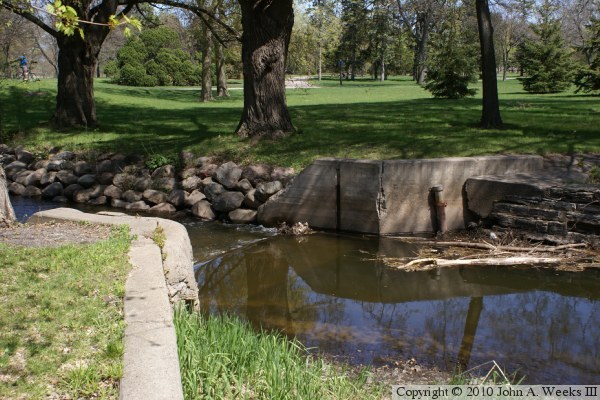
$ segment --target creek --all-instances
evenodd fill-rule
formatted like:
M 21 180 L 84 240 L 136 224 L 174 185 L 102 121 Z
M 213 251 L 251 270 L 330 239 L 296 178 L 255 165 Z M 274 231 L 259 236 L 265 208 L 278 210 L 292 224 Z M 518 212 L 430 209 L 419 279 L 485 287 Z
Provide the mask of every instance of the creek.
M 195 270 L 200 292 L 200 305 L 203 312 L 237 314 L 247 319 L 258 329 L 273 329 L 297 338 L 307 346 L 354 364 L 382 364 L 414 358 L 420 363 L 452 371 L 458 365 L 469 368 L 495 359 L 507 372 L 517 372 L 529 384 L 596 384 L 600 378 L 600 271 L 570 272 L 536 268 L 484 267 L 452 268 L 421 272 L 409 272 L 392 269 L 381 262 L 382 257 L 411 257 L 419 250 L 415 245 L 384 237 L 319 233 L 307 236 L 282 236 L 271 230 L 250 226 L 242 226 L 184 220 L 194 249 Z M 12 202 L 19 217 L 56 205 L 15 197 Z

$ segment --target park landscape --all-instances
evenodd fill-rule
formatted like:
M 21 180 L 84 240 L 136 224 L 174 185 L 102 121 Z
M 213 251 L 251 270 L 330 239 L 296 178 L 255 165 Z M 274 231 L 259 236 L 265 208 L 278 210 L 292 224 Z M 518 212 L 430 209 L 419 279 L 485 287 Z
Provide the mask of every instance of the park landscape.
M 79 88 L 64 86 L 65 75 L 33 81 L 6 79 L 0 80 L 0 142 L 14 148 L 18 146 L 43 159 L 56 150 L 76 152 L 78 158 L 91 162 L 102 153 L 136 154 L 154 168 L 170 165 L 184 169 L 183 152 L 244 166 L 264 164 L 299 171 L 322 157 L 386 160 L 495 155 L 540 155 L 547 158 L 589 156 L 594 160 L 600 152 L 600 105 L 597 92 L 575 84 L 551 86 L 547 93 L 529 90 L 516 66 L 502 76 L 500 62 L 493 66 L 501 123 L 484 123 L 489 75 L 473 73 L 463 84 L 463 93 L 471 96 L 442 95 L 419 84 L 418 68 L 404 68 L 388 63 L 388 72 L 376 67 L 376 52 L 361 70 L 346 60 L 341 77 L 333 54 L 325 61 L 324 73 L 316 74 L 314 59 L 310 70 L 303 71 L 298 49 L 288 57 L 296 63 L 296 73 L 285 76 L 285 58 L 276 60 L 276 89 L 263 105 L 258 105 L 262 88 L 244 67 L 245 79 L 230 77 L 226 82 L 228 96 L 220 96 L 203 80 L 191 85 L 122 85 L 114 76 L 93 79 L 93 105 L 83 96 L 84 113 L 74 112 L 68 100 Z M 122 369 L 123 341 L 122 300 L 128 265 L 122 262 L 131 238 L 126 229 L 103 230 L 80 223 L 68 228 L 76 236 L 60 247 L 31 248 L 26 234 L 10 245 L 10 230 L 0 244 L 2 299 L 14 313 L 2 313 L 2 327 L 0 364 L 9 372 L 1 374 L 0 398 L 117 398 Z M 397 375 L 385 368 L 358 367 L 308 354 L 302 343 L 270 331 L 257 331 L 236 316 L 204 317 L 176 308 L 175 323 L 182 338 L 180 352 L 185 352 L 184 391 L 187 398 L 227 398 L 231 395 L 253 398 L 287 398 L 298 393 L 303 398 L 384 398 Z M 425 371 L 412 379 L 423 384 L 422 379 L 467 382 L 459 372 L 452 377 L 435 366 L 416 366 L 413 359 L 396 361 L 398 369 Z M 64 30 L 56 29 L 60 48 L 67 54 L 86 40 L 67 35 Z M 600 182 L 600 165 L 585 165 L 589 184 L 596 185 Z M 28 235 L 39 237 L 65 227 L 49 224 Z M 252 107 L 262 108 L 265 121 L 253 120 Z M 194 345 L 218 336 L 213 347 Z M 300 80 L 309 84 L 285 89 L 287 83 Z M 94 236 L 96 243 L 84 244 L 80 238 Z M 88 37 L 94 34 L 93 27 L 82 25 Z M 15 2 L 6 2 L 4 7 L 15 12 Z M 187 8 L 202 15 L 209 15 L 192 5 Z M 296 9 L 297 19 L 302 23 L 305 13 Z M 215 358 L 217 354 L 230 353 L 229 357 Z M 85 79 L 77 85 L 90 85 Z M 592 259 L 598 254 L 591 248 Z

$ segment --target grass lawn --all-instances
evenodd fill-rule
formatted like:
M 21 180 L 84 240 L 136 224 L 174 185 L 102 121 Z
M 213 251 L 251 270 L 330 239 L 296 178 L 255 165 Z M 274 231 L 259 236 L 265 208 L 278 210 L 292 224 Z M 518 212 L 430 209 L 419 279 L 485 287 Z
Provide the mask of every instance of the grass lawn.
M 279 142 L 263 141 L 253 146 L 247 141 L 240 141 L 233 133 L 239 121 L 243 102 L 242 90 L 231 90 L 231 97 L 208 103 L 198 103 L 199 88 L 143 88 L 123 87 L 97 79 L 95 86 L 99 128 L 56 132 L 45 123 L 53 112 L 56 81 L 1 83 L 0 89 L 0 141 L 14 140 L 27 146 L 41 148 L 56 145 L 81 151 L 86 149 L 139 152 L 149 154 L 175 155 L 184 149 L 203 155 L 213 154 L 242 163 L 262 162 L 298 168 L 305 166 L 317 157 L 339 157 L 385 159 L 418 158 L 516 153 L 544 154 L 554 152 L 600 152 L 600 97 L 570 92 L 547 95 L 530 95 L 523 91 L 520 83 L 515 79 L 499 82 L 501 110 L 506 130 L 482 130 L 477 127 L 481 110 L 480 94 L 473 98 L 454 100 L 433 99 L 430 94 L 406 77 L 398 77 L 382 82 L 368 80 L 346 81 L 341 88 L 335 79 L 321 81 L 320 88 L 288 90 L 288 102 L 293 121 L 300 133 Z
M 126 256 L 130 241 L 128 229 L 116 227 L 108 240 L 88 245 L 69 245 L 52 248 L 25 248 L 0 243 L 0 300 L 2 307 L 0 314 L 0 399 L 94 398 L 103 399 L 118 399 L 118 383 L 122 373 L 122 362 L 124 325 L 122 313 L 125 280 L 129 267 Z

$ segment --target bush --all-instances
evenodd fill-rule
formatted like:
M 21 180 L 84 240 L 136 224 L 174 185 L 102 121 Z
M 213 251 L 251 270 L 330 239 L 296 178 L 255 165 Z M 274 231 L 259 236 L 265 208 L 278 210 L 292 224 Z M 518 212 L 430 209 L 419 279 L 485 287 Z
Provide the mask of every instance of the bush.
M 110 78 L 114 81 L 118 82 L 119 76 L 119 68 L 118 61 L 116 60 L 111 60 L 106 63 L 106 64 L 104 68 L 104 74 L 109 78 Z
M 600 19 L 594 19 L 588 29 L 590 38 L 583 49 L 589 56 L 590 65 L 586 67 L 581 67 L 577 73 L 575 79 L 575 83 L 577 86 L 577 92 L 582 91 L 586 93 L 600 93 Z
M 120 71 L 120 75 L 119 82 L 121 84 L 133 86 L 155 86 L 158 84 L 158 80 L 153 76 L 147 74 L 144 66 L 136 63 L 137 64 L 128 64 L 122 67 Z

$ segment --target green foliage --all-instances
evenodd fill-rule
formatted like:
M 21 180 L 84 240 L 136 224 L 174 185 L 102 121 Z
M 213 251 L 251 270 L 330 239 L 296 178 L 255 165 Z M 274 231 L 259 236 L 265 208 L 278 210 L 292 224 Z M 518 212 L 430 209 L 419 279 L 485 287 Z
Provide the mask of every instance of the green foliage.
M 588 42 L 583 50 L 588 55 L 590 62 L 589 66 L 580 68 L 575 77 L 575 83 L 577 86 L 577 92 L 593 93 L 600 94 L 600 19 L 594 19 L 588 29 L 590 34 Z
M 525 90 L 531 93 L 555 93 L 564 91 L 570 87 L 573 76 L 573 64 L 570 52 L 565 45 L 561 32 L 561 26 L 559 21 L 552 16 L 553 9 L 545 3 L 540 7 L 541 19 L 539 24 L 531 26 L 536 38 L 526 39 L 519 50 L 519 59 L 526 77 L 520 78 Z
M 375 383 L 367 384 L 368 373 L 351 373 L 346 369 L 334 366 L 317 357 L 310 357 L 306 349 L 301 343 L 276 333 L 254 332 L 250 324 L 235 317 L 225 316 L 203 316 L 180 307 L 175 312 L 175 325 L 185 399 L 219 399 L 240 398 L 265 399 L 380 399 L 389 388 Z
M 117 60 L 110 60 L 105 64 L 104 68 L 104 72 L 106 76 L 118 82 L 119 70 L 118 64 Z
M 162 27 L 144 30 L 139 36 L 130 38 L 120 50 L 117 56 L 117 72 L 113 74 L 113 80 L 120 84 L 132 86 L 180 86 L 197 84 L 199 79 L 198 68 L 192 64 L 189 55 L 182 50 L 182 45 L 178 35 L 175 31 L 167 27 Z
M 465 9 L 455 4 L 451 4 L 448 9 L 447 16 L 438 32 L 432 36 L 430 51 L 430 56 L 427 63 L 427 75 L 425 88 L 437 98 L 444 98 L 457 99 L 475 95 L 476 90 L 468 87 L 470 83 L 477 82 L 478 60 L 478 50 L 477 41 L 471 31 L 467 29 L 465 22 L 466 18 Z
M 158 153 L 149 154 L 144 164 L 150 169 L 152 170 L 166 165 L 170 165 L 174 164 L 174 158 Z

